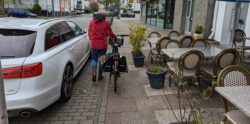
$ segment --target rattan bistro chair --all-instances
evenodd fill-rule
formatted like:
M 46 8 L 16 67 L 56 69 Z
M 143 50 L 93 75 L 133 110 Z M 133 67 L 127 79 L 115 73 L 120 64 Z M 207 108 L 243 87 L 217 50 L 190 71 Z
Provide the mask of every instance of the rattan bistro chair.
M 168 36 L 172 39 L 174 37 L 179 37 L 180 35 L 181 34 L 177 31 L 173 30 L 170 32 L 169 32 Z
M 168 41 L 163 47 L 164 49 L 171 48 L 179 48 L 180 46 L 180 42 L 176 40 L 168 40 Z M 166 59 L 165 57 L 166 61 L 167 62 L 168 62 L 172 61 L 169 56 L 165 55 Z
M 250 77 L 249 72 L 245 69 L 239 66 L 235 65 L 231 65 L 223 69 L 220 73 L 217 81 L 221 87 L 239 86 L 245 86 L 250 85 Z M 229 110 L 228 107 L 227 100 L 221 96 L 221 98 L 223 105 L 225 114 L 223 120 L 221 121 L 226 122 L 227 120 L 234 124 L 249 124 L 250 122 L 250 118 L 243 113 L 239 110 Z
M 183 48 L 187 48 L 191 47 L 191 45 L 194 40 L 192 36 L 184 36 L 180 41 L 180 47 Z
M 148 59 L 150 59 L 150 61 L 152 64 L 155 59 L 156 61 L 157 62 L 161 60 L 165 61 L 166 57 L 165 59 L 165 55 L 161 52 L 161 50 L 170 39 L 170 38 L 166 36 L 167 37 L 163 37 L 157 42 L 156 47 L 157 48 L 151 49 L 149 54 Z
M 240 29 L 236 29 L 235 31 L 235 35 L 234 40 L 233 42 L 236 49 L 241 53 L 241 55 L 242 59 L 245 55 L 245 50 L 250 50 L 250 46 L 247 46 L 245 45 L 246 39 L 245 40 L 246 35 L 244 31 Z
M 150 33 L 149 32 L 148 38 L 160 38 L 161 36 L 162 35 L 158 32 L 154 31 Z M 149 42 L 148 41 L 150 48 L 152 48 L 152 44 Z
M 201 75 L 208 77 L 211 81 L 216 81 L 219 73 L 221 72 L 221 70 L 228 66 L 237 64 L 239 59 L 239 54 L 237 50 L 233 49 L 226 49 L 224 50 L 214 57 L 212 63 L 208 63 L 204 64 L 201 68 Z
M 207 41 L 203 39 L 196 39 L 198 40 L 194 40 L 191 45 L 191 47 L 210 47 L 210 43 Z
M 200 68 L 203 64 L 204 62 L 204 57 L 203 53 L 197 50 L 192 50 L 190 51 L 189 51 L 180 56 L 179 60 L 178 61 L 178 66 L 176 66 L 175 62 L 169 62 L 167 63 L 167 67 L 169 71 L 169 86 L 171 86 L 172 81 L 172 77 L 174 77 L 177 79 L 178 83 L 178 90 L 177 95 L 179 96 L 180 89 L 183 85 L 183 82 L 186 81 L 192 80 L 192 82 L 198 82 L 198 89 L 200 89 L 200 82 L 199 78 Z

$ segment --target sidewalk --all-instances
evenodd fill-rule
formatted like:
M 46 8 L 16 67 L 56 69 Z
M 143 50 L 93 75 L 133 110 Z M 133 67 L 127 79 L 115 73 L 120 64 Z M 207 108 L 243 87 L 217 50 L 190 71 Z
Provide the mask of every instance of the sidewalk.
M 179 113 L 178 101 L 176 95 L 175 95 L 177 90 L 175 86 L 169 87 L 168 84 L 168 76 L 166 76 L 165 85 L 164 89 L 155 90 L 150 87 L 148 79 L 146 73 L 146 69 L 152 66 L 149 62 L 147 58 L 150 49 L 147 43 L 145 45 L 142 49 L 145 56 L 146 56 L 145 61 L 144 67 L 138 68 L 134 66 L 131 54 L 132 47 L 129 43 L 129 38 L 126 38 L 123 46 L 119 50 L 121 55 L 126 56 L 128 64 L 129 69 L 129 73 L 123 73 L 119 79 L 117 84 L 118 88 L 117 93 L 114 92 L 113 87 L 113 80 L 109 85 L 106 114 L 105 124 L 168 124 L 171 122 L 176 120 L 173 115 L 168 102 L 170 102 L 176 113 Z M 223 116 L 223 111 L 220 99 L 217 94 L 210 99 L 210 103 L 202 103 L 202 107 L 206 108 L 210 105 L 212 105 L 212 109 L 214 116 L 215 122 L 219 123 Z M 128 28 L 130 24 L 143 24 L 138 21 L 127 21 L 115 20 L 113 26 L 112 25 L 113 31 L 117 34 L 128 34 L 129 30 Z M 197 92 L 191 96 L 195 97 L 199 96 Z M 148 28 L 148 33 L 154 29 Z M 184 98 L 182 95 L 182 99 L 181 103 L 183 103 Z M 167 32 L 160 32 L 163 34 L 167 34 Z M 198 91 L 194 87 L 193 91 Z M 108 81 L 108 79 L 105 80 Z

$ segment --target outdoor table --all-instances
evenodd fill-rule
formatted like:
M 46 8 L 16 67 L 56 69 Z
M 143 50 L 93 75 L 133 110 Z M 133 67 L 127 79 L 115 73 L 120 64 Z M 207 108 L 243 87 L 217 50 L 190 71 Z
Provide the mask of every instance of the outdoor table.
M 246 115 L 250 117 L 250 94 L 249 96 L 250 92 L 250 86 L 234 86 L 230 87 L 216 87 L 215 90 L 222 96 L 234 105 L 241 111 Z
M 216 47 L 212 46 L 213 47 L 204 47 L 188 48 L 173 48 L 161 49 L 161 51 L 169 57 L 174 60 L 178 60 L 181 55 L 191 50 L 196 50 L 200 51 L 204 54 L 204 58 L 209 59 L 211 59 L 222 51 L 224 49 Z
M 156 44 L 160 38 L 148 38 L 148 41 L 152 44 Z

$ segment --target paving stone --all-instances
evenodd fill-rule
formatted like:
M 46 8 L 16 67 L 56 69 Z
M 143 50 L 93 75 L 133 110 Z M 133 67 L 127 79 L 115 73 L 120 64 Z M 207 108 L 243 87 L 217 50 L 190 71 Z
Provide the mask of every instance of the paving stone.
M 105 124 L 122 124 L 122 113 L 107 113 L 106 116 Z
M 72 120 L 72 117 L 59 117 L 59 120 L 64 120 L 64 121 L 68 120 Z
M 151 97 L 142 97 L 136 98 L 136 102 L 138 111 L 153 110 L 162 109 L 166 108 L 166 105 L 163 100 L 161 96 L 153 96 Z
M 142 112 L 126 112 L 122 113 L 122 124 L 157 124 L 154 113 L 153 111 L 144 111 Z
M 128 98 L 122 97 L 124 98 L 108 98 L 107 111 L 107 113 L 118 112 L 130 112 L 137 111 L 136 107 L 136 103 L 135 98 Z
M 63 124 L 65 122 L 63 121 L 50 121 L 49 124 Z
M 65 121 L 64 124 L 78 124 L 78 121 Z
M 92 120 L 83 120 L 85 121 L 80 121 L 79 124 L 94 124 L 94 121 Z

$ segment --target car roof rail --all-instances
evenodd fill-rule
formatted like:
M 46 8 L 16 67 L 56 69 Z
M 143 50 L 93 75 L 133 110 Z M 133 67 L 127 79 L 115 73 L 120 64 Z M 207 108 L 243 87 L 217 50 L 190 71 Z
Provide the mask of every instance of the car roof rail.
M 38 24 L 40 26 L 47 23 L 54 21 L 60 20 L 64 20 L 59 18 L 53 18 L 55 19 L 50 19 L 45 21 Z

